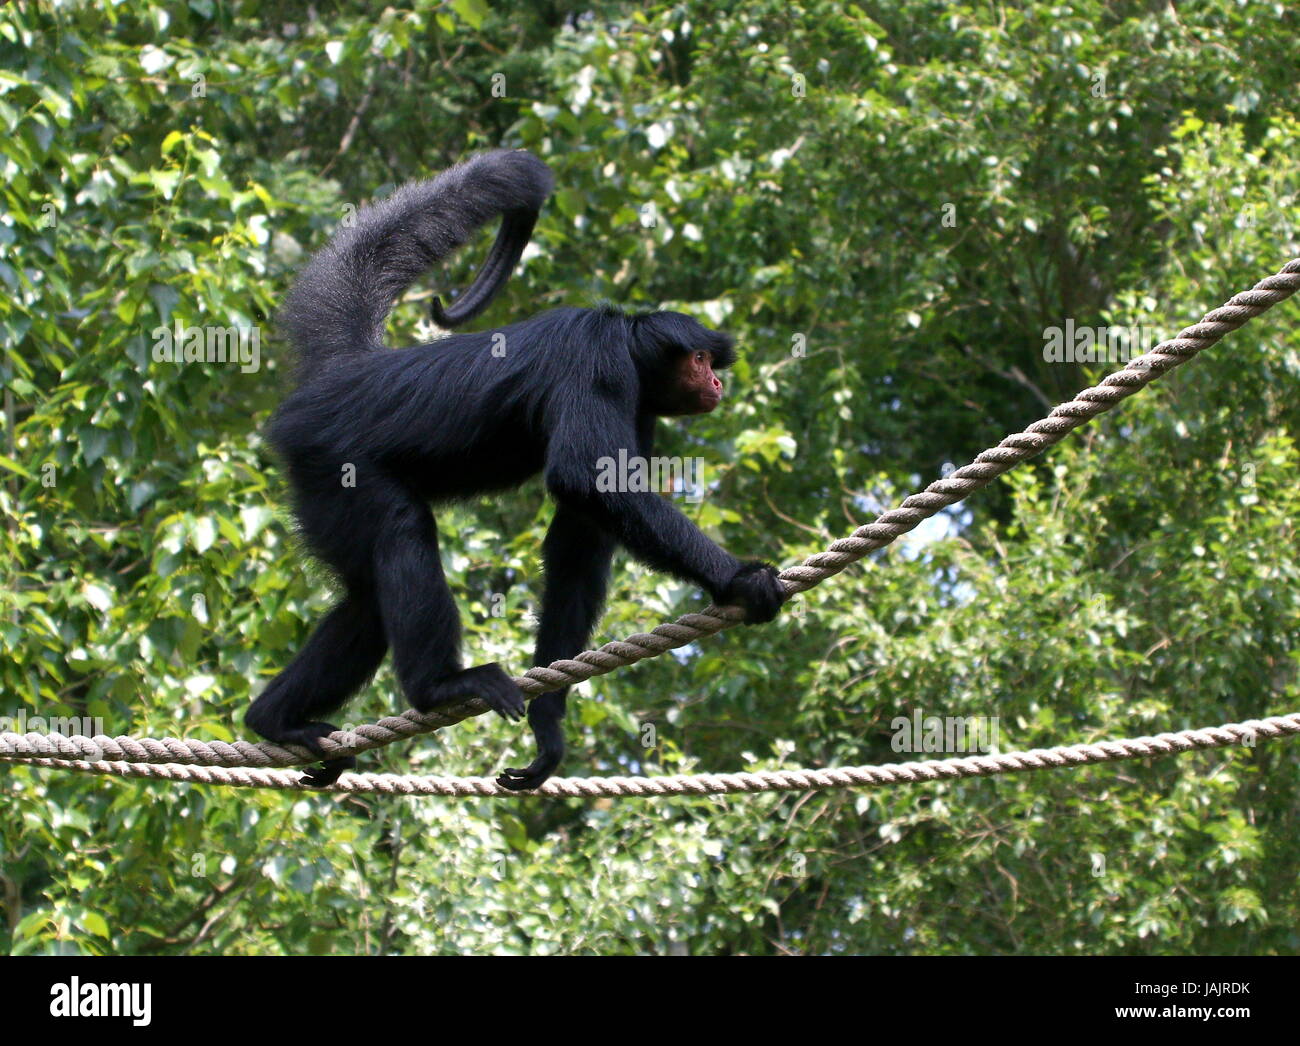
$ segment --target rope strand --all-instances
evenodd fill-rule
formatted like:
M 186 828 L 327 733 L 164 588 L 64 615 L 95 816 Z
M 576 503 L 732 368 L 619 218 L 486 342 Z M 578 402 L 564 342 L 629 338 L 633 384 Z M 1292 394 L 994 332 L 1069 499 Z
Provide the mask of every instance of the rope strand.
M 97 774 L 147 779 L 312 792 L 363 793 L 457 797 L 509 797 L 533 795 L 560 798 L 691 796 L 889 786 L 1080 766 L 1097 763 L 1172 756 L 1183 752 L 1254 744 L 1258 741 L 1300 734 L 1300 713 L 1137 738 L 999 754 L 873 766 L 720 774 L 579 778 L 552 778 L 534 791 L 514 791 L 500 787 L 494 778 L 345 773 L 325 790 L 304 785 L 296 770 L 120 762 L 62 761 L 39 758 L 17 760 L 29 764 Z
M 875 550 L 883 548 L 941 510 L 971 495 L 1016 465 L 1060 441 L 1064 436 L 1179 366 L 1300 289 L 1300 259 L 1293 259 L 1274 275 L 1241 292 L 1194 324 L 1051 411 L 1049 415 L 979 454 L 974 461 L 903 500 L 901 505 L 779 575 L 790 594 L 807 591 Z M 141 738 L 0 732 L 0 759 L 90 772 L 200 780 L 257 787 L 299 787 L 274 769 L 316 761 L 320 758 L 304 748 L 264 742 L 209 742 L 179 738 Z M 740 608 L 711 606 L 704 610 L 544 667 L 534 667 L 514 680 L 527 698 L 579 683 L 728 629 L 744 621 Z M 442 728 L 489 711 L 487 704 L 477 698 L 425 714 L 413 710 L 347 731 L 337 731 L 318 742 L 328 758 L 359 753 Z M 352 791 L 383 791 L 385 781 L 491 781 L 486 778 L 427 778 L 351 773 Z M 186 777 L 175 772 L 176 766 L 255 770 L 278 783 L 262 784 L 217 775 Z M 549 795 L 551 785 L 573 787 L 598 779 L 552 779 L 538 792 Z M 483 790 L 476 784 L 472 793 L 428 791 L 418 794 L 535 794 Z M 172 774 L 139 772 L 141 765 L 172 766 Z M 803 773 L 810 774 L 864 774 L 874 768 Z M 698 780 L 730 780 L 747 775 L 701 775 Z M 574 794 L 661 794 L 582 791 Z M 611 778 L 615 781 L 687 779 Z M 134 768 L 104 771 L 103 765 Z

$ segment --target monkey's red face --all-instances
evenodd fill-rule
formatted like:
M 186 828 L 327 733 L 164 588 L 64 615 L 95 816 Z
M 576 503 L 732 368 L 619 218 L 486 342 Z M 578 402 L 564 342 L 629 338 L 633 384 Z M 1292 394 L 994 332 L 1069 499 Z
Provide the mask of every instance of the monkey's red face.
M 713 371 L 713 354 L 705 350 L 695 350 L 681 358 L 676 367 L 671 397 L 674 408 L 671 413 L 679 415 L 688 415 L 709 413 L 718 407 L 723 397 L 723 385 Z

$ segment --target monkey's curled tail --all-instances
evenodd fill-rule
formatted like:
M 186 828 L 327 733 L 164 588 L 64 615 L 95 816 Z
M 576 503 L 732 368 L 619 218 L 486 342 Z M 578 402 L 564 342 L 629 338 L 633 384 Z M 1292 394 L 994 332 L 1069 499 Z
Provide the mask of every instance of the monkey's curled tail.
M 384 323 L 393 303 L 423 272 L 467 242 L 475 230 L 499 214 L 503 221 L 492 251 L 471 287 L 445 311 L 436 299 L 432 313 L 439 324 L 449 328 L 480 314 L 506 282 L 531 234 L 536 218 L 553 185 L 552 172 L 540 159 L 525 151 L 496 150 L 476 156 L 428 180 L 407 184 L 382 201 L 359 210 L 352 225 L 343 228 L 304 268 L 281 308 L 280 321 L 309 371 L 337 356 L 367 351 L 382 345 Z

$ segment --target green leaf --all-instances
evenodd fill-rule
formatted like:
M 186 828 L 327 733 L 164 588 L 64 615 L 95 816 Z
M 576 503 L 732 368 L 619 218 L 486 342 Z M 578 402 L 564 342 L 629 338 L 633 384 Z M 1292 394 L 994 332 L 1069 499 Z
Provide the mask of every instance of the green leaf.
M 485 0 L 452 0 L 451 7 L 454 12 L 474 30 L 481 29 L 490 9 Z

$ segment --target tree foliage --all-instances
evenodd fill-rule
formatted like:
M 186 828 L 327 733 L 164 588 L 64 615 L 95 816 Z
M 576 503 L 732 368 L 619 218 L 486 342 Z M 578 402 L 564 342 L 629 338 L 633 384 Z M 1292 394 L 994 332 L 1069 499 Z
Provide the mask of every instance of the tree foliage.
M 1087 0 L 1013 5 L 835 2 L 525 3 L 413 0 L 401 6 L 138 0 L 101 4 L 16 0 L 0 8 L 0 319 L 5 435 L 0 451 L 0 716 L 98 716 L 107 733 L 233 739 L 249 697 L 286 662 L 330 600 L 329 580 L 297 554 L 278 468 L 259 435 L 290 367 L 270 318 L 295 269 L 353 206 L 484 146 L 527 146 L 555 167 L 558 187 L 523 266 L 484 322 L 600 299 L 683 308 L 734 333 L 742 350 L 725 411 L 666 433 L 663 451 L 703 457 L 710 494 L 685 510 L 736 553 L 793 564 L 1101 377 L 1111 363 L 1048 361 L 1044 331 L 1065 325 L 1176 330 L 1295 255 L 1300 130 L 1294 93 L 1295 10 L 1256 0 L 1173 5 Z M 875 791 L 603 802 L 335 798 L 102 779 L 0 764 L 0 945 L 13 953 L 1260 953 L 1295 953 L 1300 913 L 1296 820 L 1300 744 L 1281 742 L 1157 761 Z M 566 773 L 671 772 L 892 762 L 895 716 L 998 716 L 1002 750 L 1156 733 L 1297 710 L 1300 637 L 1300 306 L 1288 303 L 897 546 L 801 597 L 770 627 L 740 630 L 580 687 Z M 539 485 L 446 513 L 444 557 L 466 624 L 467 657 L 525 668 L 547 508 Z M 527 732 L 485 719 L 364 757 L 368 770 L 485 774 L 530 758 Z M 599 636 L 620 637 L 702 604 L 700 593 L 623 561 Z M 255 326 L 263 335 L 257 367 L 155 360 L 159 328 Z M 432 336 L 422 321 L 433 286 L 465 285 L 481 242 L 397 310 L 394 341 Z M 362 723 L 401 707 L 386 670 L 348 713 Z

